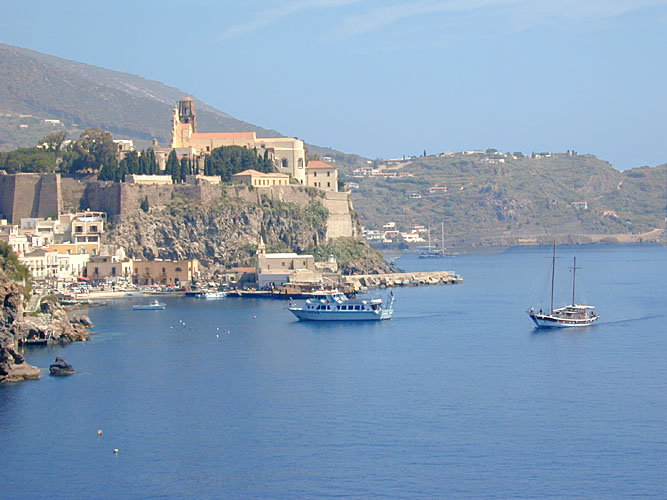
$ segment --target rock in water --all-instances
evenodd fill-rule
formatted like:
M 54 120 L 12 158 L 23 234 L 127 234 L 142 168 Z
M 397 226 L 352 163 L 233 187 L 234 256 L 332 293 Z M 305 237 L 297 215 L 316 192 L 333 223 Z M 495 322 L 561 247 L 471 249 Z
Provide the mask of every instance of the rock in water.
M 56 357 L 55 362 L 51 364 L 49 369 L 51 375 L 58 376 L 70 375 L 76 372 L 71 365 L 62 357 Z

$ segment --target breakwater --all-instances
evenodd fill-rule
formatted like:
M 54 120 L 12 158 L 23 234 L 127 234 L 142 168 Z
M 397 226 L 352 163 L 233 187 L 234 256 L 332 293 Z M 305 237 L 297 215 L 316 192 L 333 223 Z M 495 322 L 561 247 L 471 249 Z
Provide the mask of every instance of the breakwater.
M 455 271 L 430 271 L 428 272 L 416 272 L 394 273 L 342 276 L 343 283 L 358 291 L 364 288 L 376 288 L 400 286 L 413 286 L 443 284 L 458 284 L 464 281 Z

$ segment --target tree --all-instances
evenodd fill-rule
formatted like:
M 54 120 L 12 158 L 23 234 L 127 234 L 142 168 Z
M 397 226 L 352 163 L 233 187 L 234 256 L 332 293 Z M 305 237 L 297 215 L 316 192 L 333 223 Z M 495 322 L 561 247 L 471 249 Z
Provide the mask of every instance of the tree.
M 37 146 L 41 146 L 45 145 L 47 150 L 57 153 L 60 149 L 67 135 L 67 131 L 59 131 L 48 134 L 44 137 L 38 142 Z
M 20 263 L 17 255 L 6 241 L 0 241 L 0 267 L 7 275 L 11 280 L 25 283 L 29 288 L 30 284 L 30 273 L 26 266 Z
M 142 211 L 147 212 L 149 211 L 149 203 L 148 198 L 146 195 L 142 201 L 141 200 L 140 207 Z
M 55 171 L 56 167 L 56 156 L 54 152 L 48 151 L 38 148 L 21 148 L 5 153 L 0 153 L 0 169 L 7 171 L 8 173 L 25 172 L 50 173 Z
M 116 147 L 113 142 L 111 134 L 98 128 L 92 127 L 85 130 L 81 133 L 79 141 L 74 141 L 73 150 L 81 155 L 72 164 L 70 168 L 70 172 L 98 171 L 106 164 L 116 158 Z
M 175 150 L 172 149 L 168 156 L 166 164 L 166 174 L 171 175 L 174 182 L 177 182 L 180 178 L 180 166 Z

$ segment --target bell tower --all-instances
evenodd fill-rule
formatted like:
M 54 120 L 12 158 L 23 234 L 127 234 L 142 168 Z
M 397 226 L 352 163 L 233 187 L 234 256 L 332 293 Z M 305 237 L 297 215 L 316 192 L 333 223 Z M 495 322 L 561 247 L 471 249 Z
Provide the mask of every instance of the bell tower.
M 197 130 L 197 120 L 195 108 L 195 102 L 193 98 L 189 97 L 186 97 L 180 101 L 179 100 L 178 109 L 179 120 L 181 124 L 190 124 L 191 132 L 196 134 Z

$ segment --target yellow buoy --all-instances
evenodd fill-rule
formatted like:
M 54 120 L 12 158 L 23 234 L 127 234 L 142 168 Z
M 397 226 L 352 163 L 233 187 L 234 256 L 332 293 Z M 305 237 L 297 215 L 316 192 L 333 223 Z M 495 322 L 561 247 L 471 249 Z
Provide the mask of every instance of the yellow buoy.
M 97 435 L 100 436 L 103 434 L 103 431 L 100 429 L 97 430 Z

